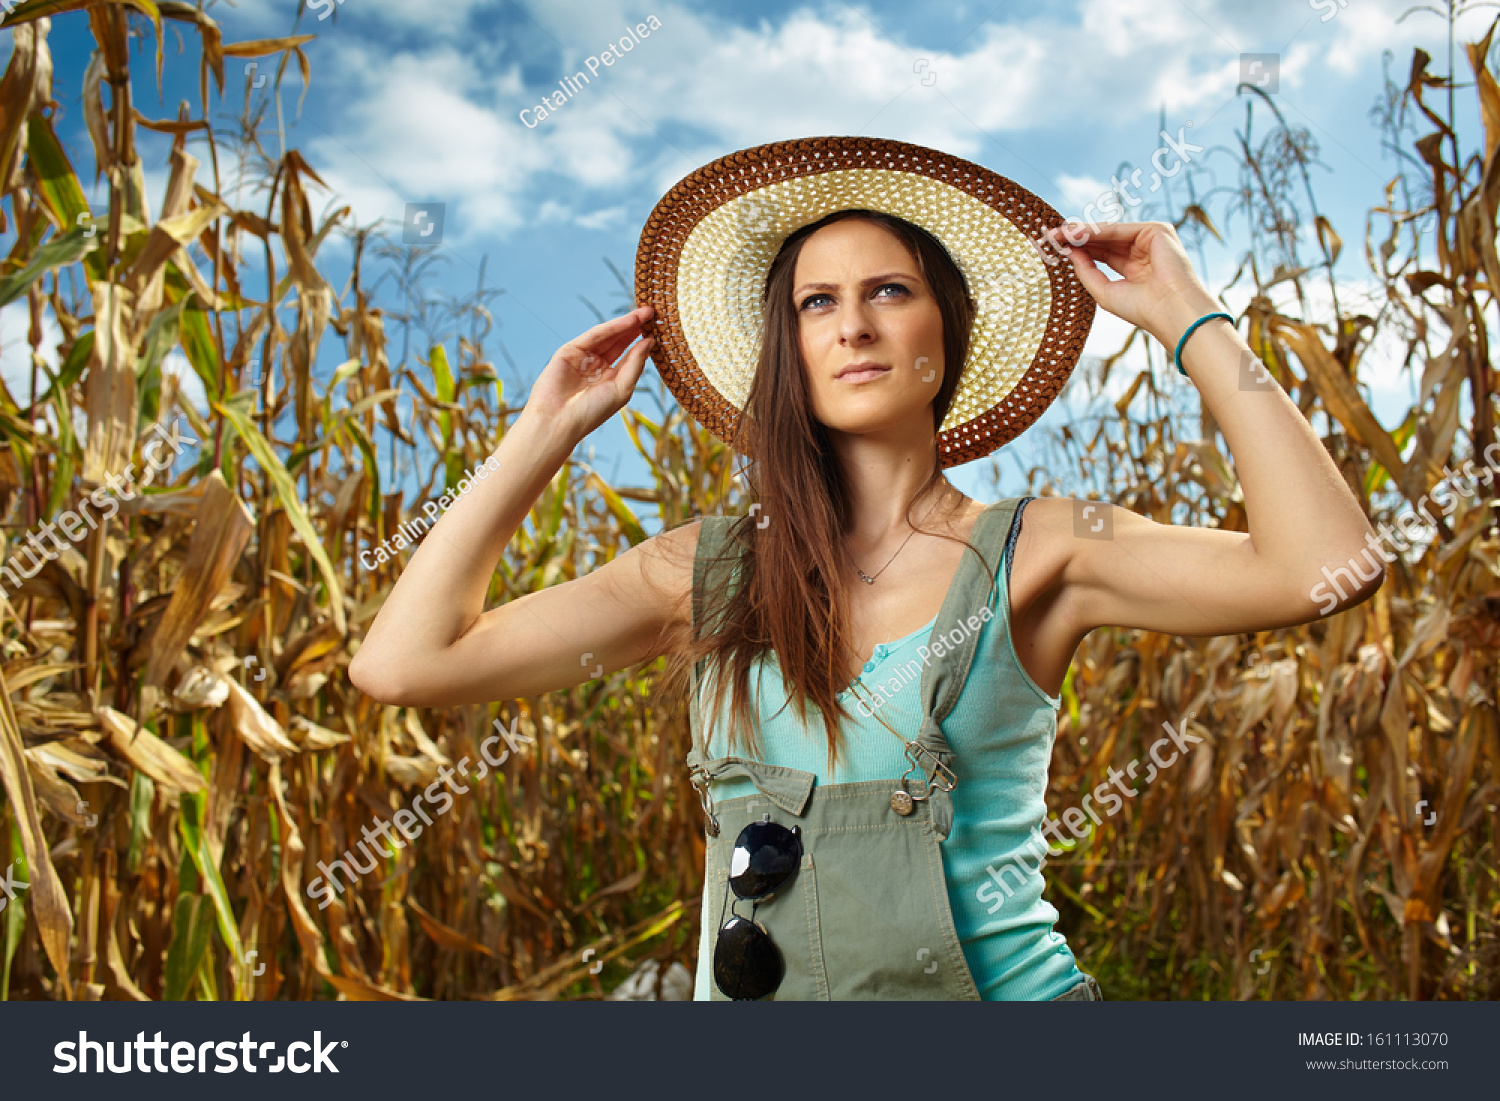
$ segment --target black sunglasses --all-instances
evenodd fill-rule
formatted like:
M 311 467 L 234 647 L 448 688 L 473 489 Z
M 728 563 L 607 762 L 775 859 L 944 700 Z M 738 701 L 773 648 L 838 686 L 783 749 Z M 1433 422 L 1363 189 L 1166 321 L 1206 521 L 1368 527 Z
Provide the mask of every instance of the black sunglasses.
M 738 835 L 731 856 L 730 887 L 737 899 L 753 901 L 751 918 L 747 919 L 734 914 L 726 892 L 725 905 L 731 916 L 726 924 L 721 910 L 721 925 L 714 952 L 714 978 L 721 992 L 732 1000 L 760 1000 L 777 990 L 784 976 L 784 961 L 766 930 L 753 920 L 756 908 L 793 876 L 802 858 L 799 826 L 786 827 L 771 821 L 768 812 L 761 821 L 747 824 Z

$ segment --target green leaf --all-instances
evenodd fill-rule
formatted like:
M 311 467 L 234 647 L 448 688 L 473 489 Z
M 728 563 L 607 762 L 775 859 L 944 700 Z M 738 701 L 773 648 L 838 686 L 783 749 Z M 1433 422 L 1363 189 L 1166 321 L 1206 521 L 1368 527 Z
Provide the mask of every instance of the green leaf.
M 1060 694 L 1067 707 L 1071 728 L 1076 731 L 1078 727 L 1080 704 L 1073 684 L 1074 674 L 1074 666 L 1070 664 L 1063 683 Z
M 634 546 L 644 541 L 646 537 L 637 519 L 625 503 L 611 487 L 596 473 L 590 472 L 586 480 L 602 497 L 611 513 L 619 523 L 629 542 Z
M 48 242 L 37 249 L 28 263 L 19 271 L 0 279 L 0 308 L 25 295 L 33 283 L 45 273 L 63 265 L 76 262 L 97 247 L 98 235 L 88 236 L 85 228 L 80 226 L 62 233 L 55 234 Z
M 184 299 L 158 313 L 152 320 L 145 335 L 145 350 L 136 366 L 140 425 L 144 427 L 157 419 L 161 380 L 161 364 L 167 354 L 177 343 L 180 337 L 180 319 L 185 303 Z
M 243 961 L 244 955 L 238 933 L 236 920 L 218 867 L 214 862 L 202 825 L 203 807 L 206 801 L 206 795 L 185 793 L 181 797 L 179 820 L 179 832 L 184 843 L 184 851 L 189 855 L 212 904 L 212 915 L 217 921 L 220 934 L 234 961 Z
M 370 492 L 368 498 L 368 509 L 372 530 L 378 531 L 381 510 L 380 481 L 377 457 L 372 443 L 358 422 L 351 418 L 345 421 L 343 426 L 354 440 L 362 454 L 366 472 L 370 480 Z
M 151 836 L 151 810 L 155 793 L 154 781 L 142 772 L 136 771 L 132 774 L 130 794 L 130 819 L 131 833 L 127 859 L 127 870 L 131 875 L 137 872 L 147 839 Z
M 219 1000 L 214 975 L 214 961 L 212 952 L 205 952 L 196 977 L 200 1001 L 215 1002 Z
M 206 312 L 198 309 L 184 309 L 180 316 L 180 341 L 188 360 L 204 384 L 206 394 L 222 400 L 223 396 L 220 365 L 215 341 L 208 325 Z
M 202 883 L 213 903 L 221 936 L 234 961 L 243 961 L 243 951 L 239 938 L 237 924 L 219 868 L 215 862 L 203 826 L 207 795 L 186 793 L 180 798 L 179 831 L 184 843 L 184 849 L 192 859 Z M 206 723 L 202 711 L 192 714 L 192 760 L 206 780 L 211 780 L 212 758 Z
M 168 950 L 164 972 L 164 1001 L 185 1000 L 207 949 L 213 922 L 212 908 L 203 895 L 194 893 L 181 893 L 177 896 L 174 912 L 172 941 Z
M 442 344 L 433 345 L 430 353 L 435 379 L 435 393 L 439 400 L 449 402 L 454 401 L 455 388 L 451 371 L 447 361 L 445 349 Z
M 61 366 L 58 377 L 58 385 L 66 388 L 75 384 L 81 376 L 91 356 L 95 340 L 95 330 L 89 329 L 78 336 Z
M 64 230 L 78 226 L 91 214 L 86 198 L 75 173 L 47 117 L 34 112 L 28 119 L 27 158 L 37 179 L 40 195 Z
M 1389 481 L 1389 472 L 1379 462 L 1372 460 L 1367 472 L 1363 488 L 1366 501 Z M 1415 432 L 1417 425 L 1417 409 L 1413 408 L 1401 426 L 1394 430 L 1391 434 L 1399 452 L 1409 441 Z
M 639 453 L 654 467 L 655 463 L 653 454 L 645 449 L 638 434 L 638 426 L 642 425 L 649 429 L 654 437 L 660 436 L 660 427 L 634 410 L 625 409 L 622 418 L 629 437 Z
M 503 394 L 503 388 L 500 379 L 490 371 L 477 371 L 465 376 L 457 382 L 455 389 L 455 395 L 461 395 L 464 389 L 473 386 L 480 386 L 486 383 L 495 383 L 498 398 Z
M 66 390 L 58 385 L 58 381 L 45 361 L 38 357 L 37 362 L 51 384 L 48 391 L 56 407 L 58 419 L 57 459 L 46 509 L 46 516 L 56 516 L 61 512 L 72 487 L 74 462 L 73 458 L 76 447 L 70 407 L 66 397 Z
M 192 295 L 195 308 L 214 312 L 233 312 L 251 307 L 256 304 L 224 288 L 218 289 L 219 306 L 215 311 L 211 304 L 203 302 L 193 287 L 182 273 L 175 260 L 169 259 L 165 264 L 163 285 L 165 299 L 169 302 L 175 302 Z M 139 241 L 143 244 L 147 235 L 143 233 Z
M 547 588 L 564 580 L 563 571 L 569 566 L 573 547 L 576 540 L 577 530 L 570 527 L 563 534 L 550 554 L 542 571 L 539 583 L 539 588 Z
M 7 905 L 5 920 L 3 964 L 0 968 L 0 1001 L 7 1001 L 12 961 L 25 927 L 26 909 L 24 905 Z M 10 853 L 9 866 L 15 869 L 13 877 L 29 884 L 31 879 L 18 829 L 12 828 L 7 831 L 10 838 Z
M 307 458 L 323 450 L 340 437 L 345 422 L 359 417 L 365 410 L 386 400 L 400 392 L 396 389 L 386 389 L 361 399 L 347 408 L 339 410 L 336 414 L 330 414 L 327 399 L 323 404 L 324 415 L 322 421 L 325 431 L 322 437 L 311 443 L 293 450 L 286 461 L 286 469 L 293 475 Z M 238 400 L 239 394 L 229 400 Z
M 337 368 L 329 384 L 329 390 L 330 394 L 335 387 L 346 380 L 358 371 L 362 365 L 358 358 L 348 360 Z
M 464 459 L 463 454 L 456 450 L 446 452 L 444 461 L 445 473 L 445 485 L 447 493 L 457 495 L 459 485 L 465 476 Z
M 447 361 L 444 347 L 440 344 L 432 346 L 430 353 L 430 362 L 433 369 L 435 384 L 435 394 L 440 401 L 453 402 L 455 390 L 452 375 Z M 452 443 L 452 420 L 450 411 L 442 410 L 437 415 L 445 449 Z M 456 484 L 458 479 L 451 477 L 452 468 L 451 461 L 449 465 L 450 477 L 448 483 L 449 490 Z
M 294 481 L 269 443 L 250 420 L 246 411 L 233 401 L 219 402 L 210 402 L 212 408 L 221 413 L 238 434 L 257 462 L 270 478 L 277 495 L 291 522 L 322 574 L 328 591 L 329 609 L 340 635 L 347 633 L 343 593 L 338 573 L 328 558 L 318 534 L 299 497 Z

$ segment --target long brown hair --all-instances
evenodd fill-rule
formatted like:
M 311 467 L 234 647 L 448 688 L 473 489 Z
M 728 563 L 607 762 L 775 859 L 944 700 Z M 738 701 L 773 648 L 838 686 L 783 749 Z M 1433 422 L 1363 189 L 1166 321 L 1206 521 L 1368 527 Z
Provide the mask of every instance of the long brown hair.
M 906 522 L 911 525 L 911 507 L 943 479 L 936 438 L 966 361 L 975 307 L 962 274 L 942 245 L 927 231 L 898 217 L 862 208 L 835 212 L 790 234 L 770 266 L 763 293 L 763 338 L 758 365 L 731 448 L 751 460 L 743 472 L 750 498 L 760 502 L 759 517 L 743 516 L 729 526 L 726 554 L 705 559 L 702 616 L 692 639 L 678 641 L 661 687 L 670 694 L 688 689 L 690 668 L 703 657 L 716 655 L 713 683 L 712 703 L 703 710 L 705 746 L 726 689 L 731 690 L 730 753 L 740 738 L 751 755 L 760 753 L 749 693 L 749 677 L 755 659 L 768 649 L 775 654 L 788 697 L 805 726 L 810 703 L 824 719 L 830 769 L 837 766 L 840 724 L 849 714 L 835 697 L 844 687 L 845 656 L 853 651 L 847 606 L 842 535 L 852 519 L 850 498 L 825 425 L 815 418 L 808 392 L 793 293 L 795 264 L 806 240 L 821 227 L 846 218 L 861 218 L 888 229 L 908 250 L 939 307 L 943 330 L 944 378 L 933 404 L 933 473 L 907 505 Z M 978 553 L 966 540 L 929 532 L 961 543 Z M 737 565 L 739 583 L 729 583 Z

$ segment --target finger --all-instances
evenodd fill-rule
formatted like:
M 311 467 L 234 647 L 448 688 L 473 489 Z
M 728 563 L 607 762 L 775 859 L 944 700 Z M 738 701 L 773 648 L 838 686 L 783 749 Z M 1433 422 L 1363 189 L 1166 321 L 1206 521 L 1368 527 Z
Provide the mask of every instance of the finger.
M 1077 244 L 1063 238 L 1058 247 L 1065 251 L 1070 248 L 1080 251 L 1093 260 L 1110 264 L 1118 272 L 1134 254 L 1136 249 L 1134 241 L 1116 241 L 1084 237 Z
M 654 338 L 647 337 L 632 347 L 620 361 L 614 380 L 617 397 L 622 403 L 628 400 L 643 372 L 647 356 L 654 343 Z
M 623 336 L 625 340 L 615 350 L 615 357 L 639 332 L 641 323 L 651 315 L 651 307 L 646 306 L 596 325 L 568 343 L 571 347 L 602 356 L 601 349 Z
M 634 324 L 623 330 L 607 336 L 601 341 L 591 345 L 580 341 L 582 349 L 586 354 L 608 365 L 613 364 L 630 344 L 643 334 L 641 321 L 637 320 Z M 644 307 L 625 317 L 635 317 L 653 312 L 650 307 Z
M 1116 271 L 1121 271 L 1132 255 L 1131 249 L 1107 247 L 1097 242 L 1093 242 L 1077 249 L 1094 261 L 1107 264 Z
M 1085 288 L 1097 301 L 1101 301 L 1100 296 L 1113 281 L 1096 267 L 1093 259 L 1082 248 L 1072 248 L 1067 257 L 1073 262 L 1074 271 Z
M 1071 250 L 1078 250 L 1094 260 L 1107 262 L 1113 257 L 1123 258 L 1129 256 L 1130 248 L 1128 242 L 1113 242 L 1090 236 L 1087 226 L 1061 226 L 1047 231 L 1046 236 L 1052 247 L 1064 256 Z M 1110 266 L 1118 267 L 1117 263 Z
M 576 367 L 586 378 L 595 379 L 600 377 L 601 372 L 613 369 L 620 355 L 638 334 L 628 332 L 622 336 L 605 344 L 588 347 L 569 346 L 569 350 L 577 360 Z
M 1053 240 L 1081 244 L 1087 241 L 1129 242 L 1134 240 L 1148 223 L 1100 223 L 1092 225 L 1080 222 L 1070 222 L 1046 231 L 1046 235 Z
M 636 332 L 628 332 L 604 344 L 583 349 L 584 360 L 596 369 L 612 367 L 624 351 L 640 334 Z

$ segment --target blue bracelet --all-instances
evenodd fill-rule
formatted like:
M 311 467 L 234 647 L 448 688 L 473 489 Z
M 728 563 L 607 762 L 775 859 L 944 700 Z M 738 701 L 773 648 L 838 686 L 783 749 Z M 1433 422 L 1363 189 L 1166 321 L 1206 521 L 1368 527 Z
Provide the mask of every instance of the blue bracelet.
M 1233 325 L 1234 319 L 1229 313 L 1217 312 L 1208 314 L 1200 318 L 1187 328 L 1177 344 L 1174 354 L 1174 361 L 1179 372 L 1185 376 L 1187 375 L 1186 371 L 1182 368 L 1180 356 L 1184 345 L 1191 334 L 1201 325 L 1207 321 L 1217 318 L 1222 318 L 1228 321 Z

